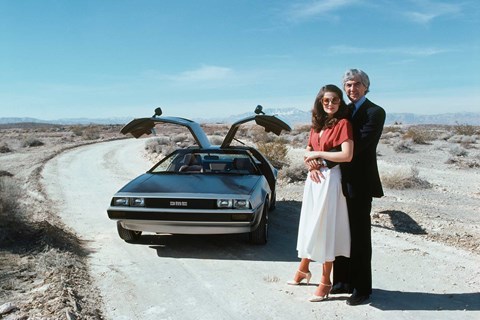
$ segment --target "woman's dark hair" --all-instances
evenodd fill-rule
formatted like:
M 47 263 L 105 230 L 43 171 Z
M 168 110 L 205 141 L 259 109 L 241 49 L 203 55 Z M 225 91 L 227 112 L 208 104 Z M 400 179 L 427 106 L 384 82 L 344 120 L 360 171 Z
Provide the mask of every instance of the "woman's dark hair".
M 346 104 L 343 98 L 342 90 L 338 87 L 332 84 L 329 84 L 322 87 L 316 97 L 312 111 L 312 127 L 315 132 L 319 132 L 323 129 L 333 127 L 340 119 L 348 118 L 348 109 Z M 332 92 L 336 94 L 341 100 L 339 108 L 337 112 L 333 116 L 333 118 L 328 119 L 328 114 L 324 111 L 323 107 L 322 100 L 326 92 Z

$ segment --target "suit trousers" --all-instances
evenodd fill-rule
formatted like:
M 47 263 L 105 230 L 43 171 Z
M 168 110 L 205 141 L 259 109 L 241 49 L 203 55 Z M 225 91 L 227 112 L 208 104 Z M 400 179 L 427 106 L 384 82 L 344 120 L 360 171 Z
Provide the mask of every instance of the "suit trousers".
M 359 294 L 366 295 L 370 295 L 372 291 L 372 271 L 371 264 L 372 252 L 371 229 L 371 219 L 370 214 L 372 206 L 372 196 L 359 196 L 357 197 L 347 198 L 347 203 L 350 226 L 351 238 L 351 249 L 350 258 L 340 257 L 335 258 L 333 270 L 333 283 L 335 284 L 340 282 L 349 285 L 351 290 L 355 289 Z

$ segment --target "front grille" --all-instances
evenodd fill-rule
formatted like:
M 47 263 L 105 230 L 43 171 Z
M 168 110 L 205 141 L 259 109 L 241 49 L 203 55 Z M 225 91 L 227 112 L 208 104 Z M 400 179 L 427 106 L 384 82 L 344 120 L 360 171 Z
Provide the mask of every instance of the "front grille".
M 145 198 L 145 208 L 165 208 L 172 209 L 170 208 L 183 209 L 217 209 L 217 199 L 169 199 L 149 198 Z

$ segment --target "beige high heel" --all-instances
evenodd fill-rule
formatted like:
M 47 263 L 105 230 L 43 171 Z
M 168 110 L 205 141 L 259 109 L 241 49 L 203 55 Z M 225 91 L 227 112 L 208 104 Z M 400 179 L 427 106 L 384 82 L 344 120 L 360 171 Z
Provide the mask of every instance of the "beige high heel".
M 297 270 L 296 273 L 298 273 L 304 276 L 300 281 L 291 280 L 287 282 L 287 284 L 292 285 L 299 285 L 305 278 L 307 286 L 310 282 L 310 280 L 312 276 L 311 272 L 304 272 L 300 270 Z
M 327 293 L 323 296 L 312 295 L 309 299 L 310 302 L 319 302 L 325 300 L 327 300 L 329 295 L 332 288 L 332 284 L 325 284 L 321 282 L 320 281 L 320 285 L 322 285 L 326 287 L 330 287 L 330 288 Z

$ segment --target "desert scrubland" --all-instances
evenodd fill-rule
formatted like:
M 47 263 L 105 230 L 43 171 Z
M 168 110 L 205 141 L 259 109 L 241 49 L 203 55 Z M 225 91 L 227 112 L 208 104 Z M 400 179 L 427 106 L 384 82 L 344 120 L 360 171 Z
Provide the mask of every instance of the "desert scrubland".
M 0 126 L 0 319 L 103 319 L 105 315 L 101 294 L 91 276 L 87 258 L 90 254 L 89 246 L 56 212 L 59 200 L 49 197 L 42 179 L 44 166 L 56 156 L 76 147 L 126 138 L 119 134 L 120 126 L 109 125 L 73 126 L 22 124 Z M 399 238 L 422 239 L 470 254 L 477 262 L 480 254 L 480 127 L 468 125 L 423 125 L 419 126 L 396 124 L 385 127 L 378 149 L 378 161 L 386 197 L 374 200 L 372 214 L 373 229 L 397 234 Z M 299 125 L 291 132 L 277 138 L 252 127 L 240 128 L 239 140 L 256 144 L 280 170 L 277 197 L 277 210 L 297 212 L 301 201 L 306 171 L 302 163 L 303 152 L 308 134 L 308 125 Z M 153 163 L 175 148 L 187 146 L 192 143 L 187 132 L 168 129 L 158 131 L 158 136 L 145 139 L 144 157 Z M 203 126 L 214 143 L 220 143 L 228 129 L 226 125 L 212 124 Z M 449 271 L 456 282 L 468 281 L 471 286 L 479 286 L 479 275 L 463 275 L 460 266 Z M 413 252 L 420 259 L 425 253 Z M 418 268 L 426 268 L 419 263 Z

